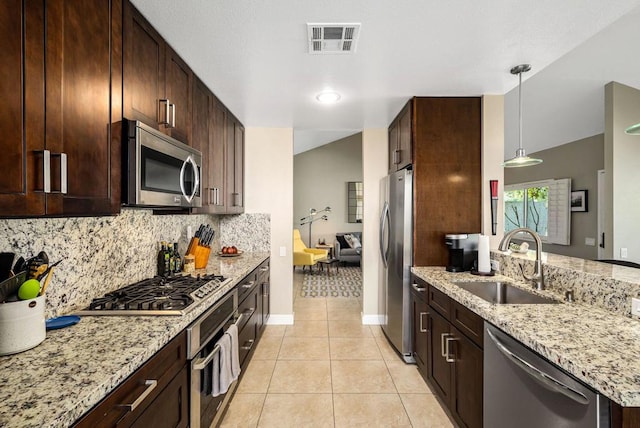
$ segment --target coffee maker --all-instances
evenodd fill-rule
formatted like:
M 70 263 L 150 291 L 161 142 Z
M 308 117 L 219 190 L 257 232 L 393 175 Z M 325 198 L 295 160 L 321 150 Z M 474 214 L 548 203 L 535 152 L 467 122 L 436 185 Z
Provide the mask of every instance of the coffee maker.
M 449 256 L 448 264 L 446 270 L 450 272 L 462 272 L 472 270 L 477 263 L 478 253 L 478 245 L 479 233 L 460 233 L 458 234 L 449 234 L 445 235 L 445 243 L 448 248 Z

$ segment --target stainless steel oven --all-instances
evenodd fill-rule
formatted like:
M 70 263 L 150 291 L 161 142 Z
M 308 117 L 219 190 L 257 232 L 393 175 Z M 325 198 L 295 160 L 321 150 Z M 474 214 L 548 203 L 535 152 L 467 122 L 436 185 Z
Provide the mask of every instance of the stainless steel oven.
M 178 208 L 201 207 L 200 187 L 201 177 L 202 154 L 197 150 L 154 129 L 138 121 L 126 121 L 122 122 L 124 144 L 123 149 L 123 181 L 122 190 L 123 204 L 131 206 L 154 207 L 174 207 Z
M 224 409 L 228 403 L 237 385 L 237 381 L 233 383 L 225 394 L 216 397 L 212 396 L 213 359 L 220 347 L 215 345 L 232 323 L 240 323 L 243 315 L 236 317 L 238 300 L 237 291 L 233 290 L 226 295 L 211 308 L 197 319 L 187 330 L 188 338 L 188 357 L 190 361 L 190 428 L 207 428 L 218 424 Z

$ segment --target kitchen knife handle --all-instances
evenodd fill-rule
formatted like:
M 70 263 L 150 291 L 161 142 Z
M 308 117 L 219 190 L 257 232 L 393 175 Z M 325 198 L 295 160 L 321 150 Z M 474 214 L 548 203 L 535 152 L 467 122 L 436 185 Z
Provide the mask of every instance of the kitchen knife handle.
M 170 115 L 170 103 L 169 99 L 160 99 L 159 102 L 160 104 L 164 103 L 165 105 L 165 111 L 164 122 L 163 120 L 159 120 L 159 124 L 164 125 L 167 127 L 170 127 L 169 117 Z
M 140 396 L 133 401 L 133 403 L 127 404 L 120 404 L 116 406 L 120 407 L 125 407 L 130 412 L 134 411 L 151 393 L 157 386 L 158 382 L 154 379 L 155 380 L 146 380 L 144 384 L 148 386 L 147 387 Z

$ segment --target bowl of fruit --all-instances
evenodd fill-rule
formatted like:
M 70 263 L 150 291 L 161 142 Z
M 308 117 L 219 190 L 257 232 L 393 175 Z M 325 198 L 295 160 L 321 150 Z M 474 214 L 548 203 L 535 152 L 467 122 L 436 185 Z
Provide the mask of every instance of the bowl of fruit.
M 243 252 L 244 251 L 238 249 L 234 246 L 224 246 L 218 253 L 219 256 L 224 257 L 235 257 L 240 256 Z

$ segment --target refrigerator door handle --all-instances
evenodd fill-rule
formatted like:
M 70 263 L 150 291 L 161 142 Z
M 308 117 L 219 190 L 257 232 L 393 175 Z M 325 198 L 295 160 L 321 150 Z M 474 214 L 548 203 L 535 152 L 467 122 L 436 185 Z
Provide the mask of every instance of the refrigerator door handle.
M 385 268 L 389 267 L 388 266 L 389 246 L 389 222 L 390 218 L 389 207 L 388 202 L 385 202 L 383 208 L 380 221 L 380 252 L 383 263 Z M 385 232 L 386 236 L 387 248 L 384 248 L 385 238 Z

